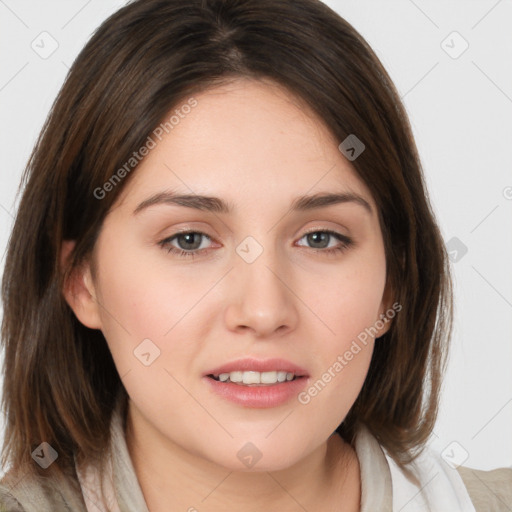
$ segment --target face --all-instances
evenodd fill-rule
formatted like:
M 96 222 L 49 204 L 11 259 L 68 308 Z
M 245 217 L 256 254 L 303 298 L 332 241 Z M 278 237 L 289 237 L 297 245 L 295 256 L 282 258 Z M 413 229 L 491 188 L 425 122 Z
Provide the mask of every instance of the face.
M 165 443 L 234 470 L 246 468 L 237 453 L 250 440 L 262 454 L 257 470 L 276 470 L 289 467 L 324 443 L 350 410 L 366 378 L 375 340 L 389 327 L 380 320 L 390 305 L 383 301 L 386 273 L 384 248 L 375 202 L 326 128 L 300 101 L 275 84 L 243 79 L 194 96 L 198 104 L 158 141 L 137 169 L 104 222 L 93 255 L 97 269 L 93 277 L 87 267 L 82 277 L 86 292 L 72 306 L 82 323 L 102 330 L 130 399 L 130 414 Z M 244 371 L 245 384 L 216 381 L 207 376 L 230 362 L 250 358 L 246 366 L 236 362 L 230 369 Z M 248 385 L 253 378 L 271 379 L 292 368 L 300 378 L 275 384 Z M 319 196 L 340 193 L 345 199 L 328 202 L 296 201 L 300 196 Z M 282 360 L 266 366 L 256 365 L 274 358 Z M 190 195 L 188 201 L 173 199 L 172 195 Z M 198 195 L 219 199 L 198 201 Z

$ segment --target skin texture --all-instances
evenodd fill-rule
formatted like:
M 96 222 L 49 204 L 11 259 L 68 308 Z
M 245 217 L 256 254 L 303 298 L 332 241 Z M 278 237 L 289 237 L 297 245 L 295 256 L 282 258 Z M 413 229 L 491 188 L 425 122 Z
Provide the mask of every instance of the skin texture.
M 238 357 L 285 358 L 307 369 L 310 386 L 350 347 L 359 334 L 375 323 L 391 304 L 385 300 L 386 261 L 374 198 L 337 147 L 339 143 L 314 114 L 286 90 L 270 82 L 239 79 L 196 96 L 197 104 L 143 160 L 105 220 L 93 253 L 98 272 L 93 276 L 88 265 L 76 272 L 65 294 L 81 323 L 103 331 L 129 397 L 127 443 L 149 510 L 247 511 L 276 510 L 360 510 L 359 465 L 353 449 L 335 431 L 355 401 L 366 378 L 374 343 L 371 338 L 345 367 L 306 405 L 294 398 L 280 407 L 250 408 L 231 403 L 211 392 L 202 374 Z M 221 197 L 233 206 L 233 213 L 214 213 L 160 203 L 133 214 L 137 206 L 151 195 L 168 191 Z M 372 206 L 372 214 L 353 201 L 304 212 L 289 212 L 292 200 L 301 195 L 335 191 L 357 193 Z M 325 250 L 343 244 L 334 237 L 308 239 L 306 231 L 320 232 L 328 228 L 353 239 L 353 245 L 329 255 Z M 160 349 L 160 356 L 146 367 L 133 354 L 144 339 L 149 339 Z M 249 235 L 263 247 L 263 252 L 249 265 L 235 249 Z M 250 469 L 237 458 L 237 453 L 247 442 L 254 443 L 263 457 Z M 158 242 L 175 235 L 178 229 L 196 230 L 208 236 L 185 239 L 176 237 L 164 248 Z M 182 257 L 168 252 L 169 246 L 184 250 L 194 244 L 196 258 Z M 390 327 L 388 322 L 376 338 Z M 63 248 L 69 253 L 71 241 Z

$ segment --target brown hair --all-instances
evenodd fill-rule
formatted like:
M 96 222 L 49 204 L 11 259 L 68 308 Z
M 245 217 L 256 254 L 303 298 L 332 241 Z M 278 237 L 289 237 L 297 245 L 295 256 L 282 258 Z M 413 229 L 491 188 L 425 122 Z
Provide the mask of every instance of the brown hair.
M 177 104 L 184 98 L 235 77 L 273 80 L 307 103 L 340 142 L 353 133 L 366 145 L 365 150 L 351 165 L 369 188 L 378 207 L 387 263 L 387 290 L 403 309 L 376 344 L 367 378 L 355 404 L 337 430 L 350 443 L 359 424 L 365 424 L 400 465 L 413 459 L 428 440 L 437 417 L 439 396 L 452 320 L 452 290 L 445 248 L 429 202 L 419 158 L 407 116 L 392 81 L 371 48 L 348 22 L 317 0 L 137 0 L 119 10 L 101 25 L 76 59 L 53 106 L 25 170 L 21 185 L 24 189 L 9 243 L 2 285 L 3 304 L 2 345 L 5 351 L 2 406 L 6 414 L 6 430 L 1 463 L 43 473 L 31 459 L 31 452 L 45 440 L 60 454 L 47 471 L 65 471 L 73 466 L 73 460 L 101 460 L 110 441 L 109 425 L 117 392 L 126 394 L 102 332 L 81 325 L 64 299 L 62 289 L 71 271 L 89 258 L 103 220 L 135 169 L 101 199 L 95 194 L 132 155 Z M 60 265 L 62 241 L 77 241 L 65 270 Z

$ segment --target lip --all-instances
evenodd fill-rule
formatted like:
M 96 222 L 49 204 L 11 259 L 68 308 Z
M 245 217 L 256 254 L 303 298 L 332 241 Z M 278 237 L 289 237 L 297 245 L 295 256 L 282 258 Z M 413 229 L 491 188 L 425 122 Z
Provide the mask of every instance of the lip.
M 222 373 L 229 373 L 235 371 L 255 371 L 259 372 L 278 371 L 285 371 L 288 373 L 293 373 L 298 377 L 310 377 L 306 370 L 291 362 L 280 358 L 273 358 L 264 360 L 253 358 L 244 358 L 229 362 L 206 372 L 202 375 L 205 377 L 209 375 L 218 375 Z
M 261 360 L 252 357 L 248 357 L 229 362 L 221 366 L 214 368 L 203 374 L 203 378 L 211 391 L 221 397 L 241 406 L 253 408 L 269 408 L 285 404 L 298 395 L 309 382 L 309 375 L 305 369 L 287 360 L 279 358 L 274 358 Z M 284 371 L 295 374 L 296 378 L 291 381 L 278 382 L 271 385 L 254 385 L 248 386 L 235 383 L 217 381 L 209 376 L 224 373 L 229 373 L 233 371 L 255 371 L 259 372 L 274 371 Z
M 307 386 L 310 379 L 307 377 L 300 377 L 291 381 L 287 381 L 270 385 L 255 385 L 247 386 L 234 383 L 217 381 L 205 375 L 203 379 L 213 393 L 237 405 L 252 408 L 268 408 L 280 406 L 285 404 L 294 398 L 297 398 L 301 391 Z

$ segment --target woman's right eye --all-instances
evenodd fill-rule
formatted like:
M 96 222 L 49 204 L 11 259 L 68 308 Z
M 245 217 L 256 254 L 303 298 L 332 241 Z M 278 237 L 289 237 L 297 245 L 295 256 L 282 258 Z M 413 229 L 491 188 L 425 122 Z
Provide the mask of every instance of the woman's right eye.
M 201 241 L 201 237 L 204 237 L 210 240 L 209 236 L 203 233 L 195 231 L 186 231 L 177 233 L 166 238 L 158 243 L 162 248 L 166 249 L 168 253 L 173 253 L 180 257 L 191 257 L 193 258 L 197 256 L 196 252 L 206 250 L 205 247 L 201 248 L 201 243 L 197 243 Z M 175 239 L 178 244 L 178 247 L 172 244 Z M 185 246 L 183 249 L 180 245 Z

